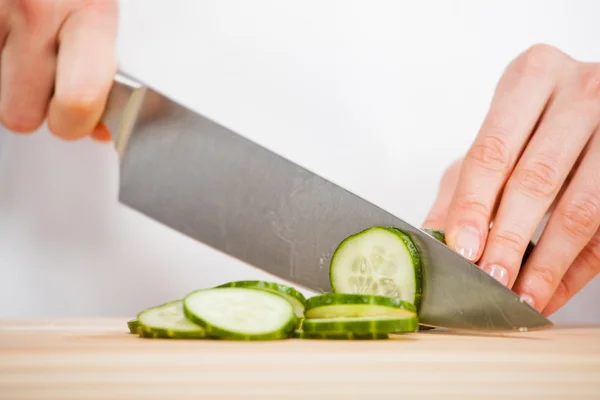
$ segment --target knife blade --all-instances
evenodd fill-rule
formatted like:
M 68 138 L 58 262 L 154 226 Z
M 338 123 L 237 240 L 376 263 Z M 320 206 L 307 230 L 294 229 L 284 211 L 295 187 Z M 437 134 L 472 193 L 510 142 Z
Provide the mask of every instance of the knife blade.
M 145 215 L 200 242 L 300 287 L 319 293 L 331 291 L 329 279 L 329 261 L 338 244 L 347 237 L 368 227 L 379 225 L 395 226 L 410 235 L 422 256 L 423 291 L 419 316 L 420 323 L 427 326 L 464 330 L 497 331 L 531 330 L 549 327 L 552 323 L 509 290 L 476 266 L 425 232 L 337 185 L 178 103 L 154 89 L 121 73 L 115 79 L 102 120 L 112 134 L 120 162 L 119 201 Z

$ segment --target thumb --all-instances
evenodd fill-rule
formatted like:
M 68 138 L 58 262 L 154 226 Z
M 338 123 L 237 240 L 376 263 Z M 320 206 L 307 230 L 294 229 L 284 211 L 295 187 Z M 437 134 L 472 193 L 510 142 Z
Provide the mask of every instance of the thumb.
M 460 158 L 452 163 L 446 170 L 443 175 L 440 184 L 436 199 L 423 224 L 423 229 L 442 230 L 444 226 L 448 208 L 449 208 L 458 180 L 463 158 Z

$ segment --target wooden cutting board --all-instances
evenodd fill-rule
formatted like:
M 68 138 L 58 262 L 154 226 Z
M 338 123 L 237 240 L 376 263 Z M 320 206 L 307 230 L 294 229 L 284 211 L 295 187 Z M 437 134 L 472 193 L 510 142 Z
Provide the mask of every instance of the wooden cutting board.
M 440 332 L 422 332 L 387 341 L 325 341 L 291 340 L 268 342 L 189 341 L 142 339 L 127 333 L 126 320 L 80 319 L 53 321 L 0 321 L 0 400 L 137 399 L 233 399 L 242 398 L 265 399 L 374 399 L 381 396 L 390 399 L 418 399 L 434 397 L 489 399 L 494 398 L 567 398 L 571 399 L 600 398 L 600 326 L 558 327 L 546 331 L 492 335 Z

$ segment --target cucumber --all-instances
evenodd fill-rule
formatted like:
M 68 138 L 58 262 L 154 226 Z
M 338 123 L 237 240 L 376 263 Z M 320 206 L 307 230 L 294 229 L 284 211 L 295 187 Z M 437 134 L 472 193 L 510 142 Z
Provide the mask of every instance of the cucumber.
M 370 294 L 397 298 L 413 304 L 419 309 L 422 290 L 421 275 L 421 259 L 418 250 L 408 235 L 393 227 L 375 226 L 364 230 L 348 237 L 342 241 L 333 254 L 330 264 L 330 282 L 334 292 L 339 293 Z
M 287 338 L 297 326 L 297 318 L 291 303 L 279 295 L 267 291 L 240 287 L 222 287 L 195 291 L 187 295 L 183 300 L 185 315 L 193 322 L 203 327 L 209 336 L 222 339 L 237 340 L 274 340 Z
M 260 281 L 256 280 L 254 281 L 239 281 L 231 282 L 218 286 L 218 288 L 225 287 L 230 287 L 253 288 L 267 291 L 282 296 L 293 305 L 296 316 L 299 318 L 303 317 L 306 300 L 305 296 L 292 287 L 274 282 Z
M 307 301 L 305 313 L 306 317 L 313 319 L 317 318 L 356 317 L 369 317 L 378 316 L 411 317 L 417 312 L 416 307 L 412 304 L 396 298 L 372 295 L 345 294 L 339 293 L 329 293 L 312 297 Z
M 133 319 L 129 321 L 128 320 L 127 324 L 129 331 L 132 334 L 137 334 L 138 332 L 139 322 L 137 319 Z
M 389 339 L 389 335 L 386 333 L 374 333 L 356 334 L 348 332 L 305 332 L 300 329 L 294 331 L 293 337 L 300 339 L 310 339 L 333 340 L 376 340 Z
M 205 338 L 207 335 L 205 330 L 200 326 L 190 321 L 184 314 L 183 302 L 180 300 L 176 300 L 142 311 L 137 318 L 139 325 L 137 333 L 142 337 L 192 339 Z
M 444 231 L 442 230 L 423 229 L 424 232 L 428 233 L 428 234 L 444 244 L 446 244 L 445 235 Z
M 380 334 L 408 332 L 415 332 L 418 328 L 418 319 L 416 313 L 411 314 L 413 315 L 404 318 L 394 317 L 367 317 L 337 318 L 305 319 L 302 328 L 304 332 L 311 333 L 336 332 L 359 334 Z

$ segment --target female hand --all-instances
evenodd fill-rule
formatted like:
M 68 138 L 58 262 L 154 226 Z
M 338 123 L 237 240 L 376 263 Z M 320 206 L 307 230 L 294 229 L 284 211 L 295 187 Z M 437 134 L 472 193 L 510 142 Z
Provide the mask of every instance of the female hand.
M 0 69 L 0 121 L 8 129 L 17 133 L 30 133 L 38 129 L 47 117 L 49 130 L 65 140 L 76 140 L 91 134 L 101 117 L 117 66 L 115 46 L 117 29 L 117 0 L 0 0 L 0 44 L 2 50 Z
M 578 62 L 557 49 L 546 45 L 536 45 L 519 55 L 508 67 L 498 83 L 489 111 L 476 138 L 464 158 L 453 164 L 444 176 L 437 199 L 424 226 L 445 231 L 447 244 L 465 257 L 474 262 L 503 284 L 511 288 L 536 309 L 546 315 L 552 314 L 597 275 L 600 267 L 600 64 Z M 521 262 L 528 244 L 547 212 L 550 218 L 533 252 L 521 268 Z

